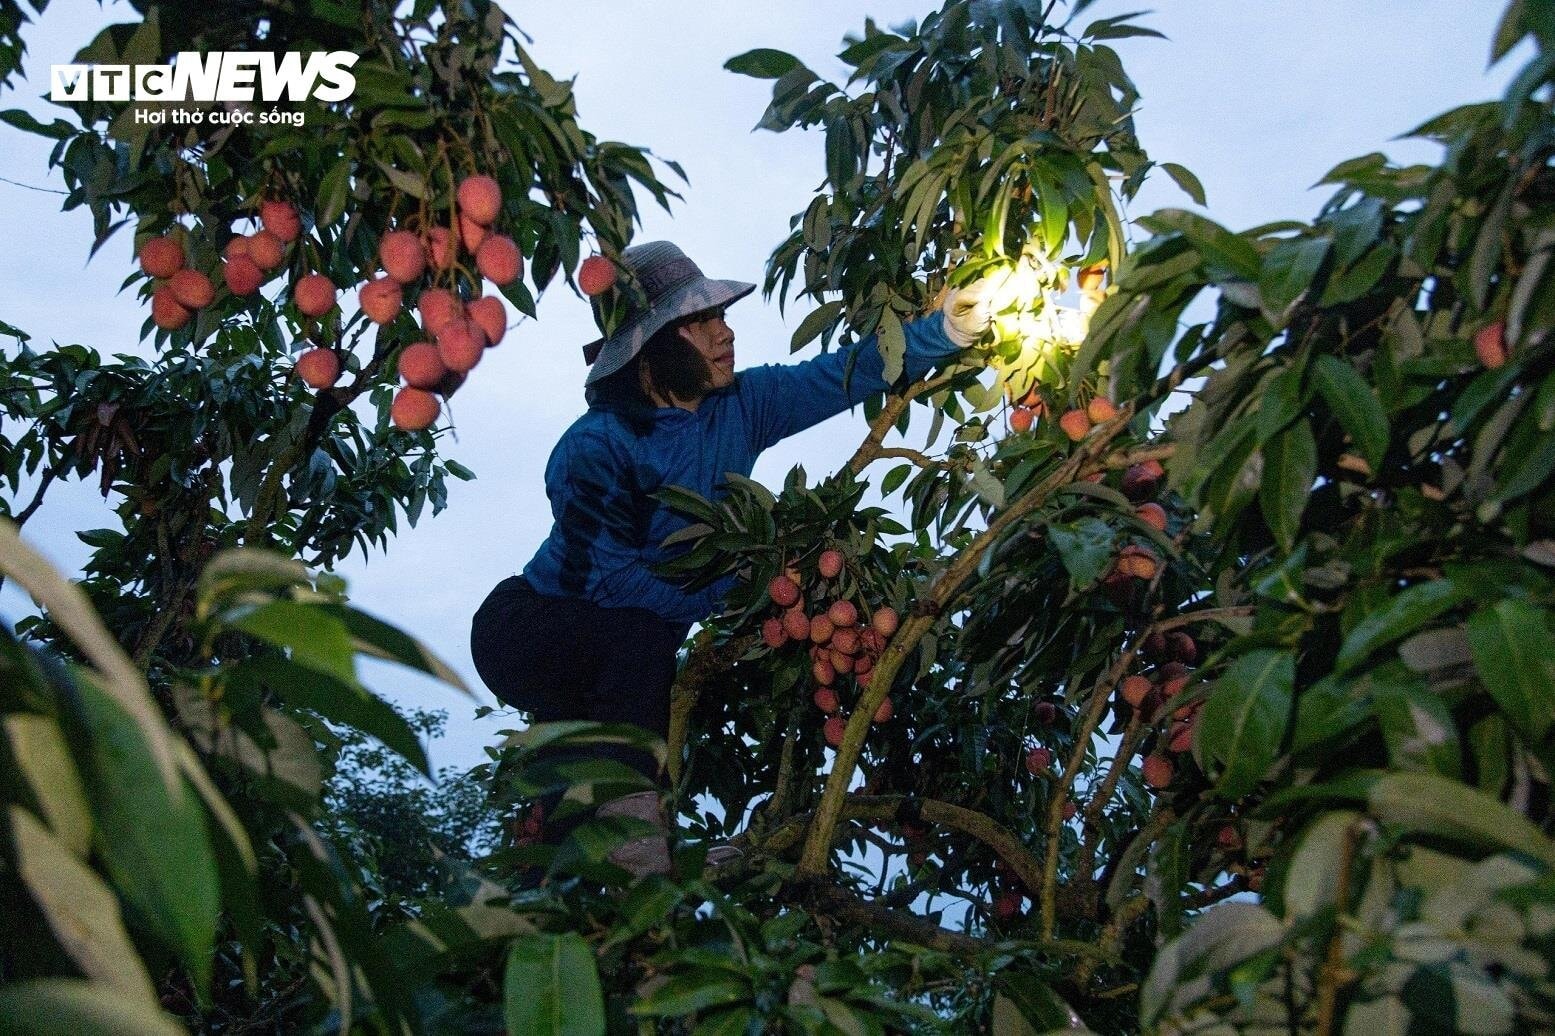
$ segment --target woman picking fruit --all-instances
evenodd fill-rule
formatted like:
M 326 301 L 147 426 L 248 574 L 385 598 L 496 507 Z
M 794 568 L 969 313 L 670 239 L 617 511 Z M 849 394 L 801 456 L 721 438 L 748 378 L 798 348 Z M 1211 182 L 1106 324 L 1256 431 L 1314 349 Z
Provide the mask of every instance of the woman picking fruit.
M 680 486 L 716 500 L 728 471 L 748 476 L 762 450 L 888 388 L 874 335 L 808 361 L 735 370 L 734 333 L 725 320 L 725 309 L 754 290 L 752 283 L 710 279 L 673 243 L 652 242 L 626 249 L 620 257 L 625 277 L 599 276 L 599 267 L 589 270 L 596 322 L 604 329 L 605 305 L 615 303 L 625 315 L 615 331 L 585 347 L 587 411 L 561 436 L 547 464 L 546 485 L 554 516 L 553 530 L 521 574 L 504 579 L 490 593 L 475 616 L 470 647 L 479 675 L 498 698 L 541 722 L 570 720 L 633 724 L 666 738 L 678 651 L 692 624 L 716 612 L 734 577 L 694 592 L 654 573 L 675 552 L 660 545 L 687 520 L 650 495 L 663 486 Z M 940 312 L 905 325 L 905 377 L 916 380 L 974 343 L 991 322 L 987 283 L 983 280 L 948 294 Z M 608 802 L 598 813 L 646 820 L 660 832 L 625 843 L 609 858 L 635 875 L 668 872 L 670 864 L 658 791 L 645 791 Z M 618 760 L 658 783 L 657 761 L 642 751 L 603 745 L 588 755 Z M 548 824 L 546 840 L 556 842 L 563 832 Z

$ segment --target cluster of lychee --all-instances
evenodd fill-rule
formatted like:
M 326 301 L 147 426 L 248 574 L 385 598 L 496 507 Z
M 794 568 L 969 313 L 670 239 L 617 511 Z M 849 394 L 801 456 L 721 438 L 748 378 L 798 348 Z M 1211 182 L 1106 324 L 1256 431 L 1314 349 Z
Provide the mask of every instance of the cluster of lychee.
M 1191 667 L 1199 658 L 1199 648 L 1192 636 L 1180 630 L 1167 633 L 1154 632 L 1147 636 L 1142 646 L 1142 655 L 1151 668 L 1126 676 L 1118 685 L 1117 694 L 1128 707 L 1136 712 L 1147 722 L 1153 722 L 1162 710 L 1186 689 L 1192 677 Z M 1174 707 L 1171 714 L 1171 724 L 1152 752 L 1142 760 L 1142 772 L 1147 785 L 1156 789 L 1166 788 L 1176 775 L 1174 757 L 1190 750 L 1199 713 L 1203 703 L 1201 698 L 1186 705 Z
M 813 611 L 807 611 L 802 575 L 792 567 L 768 583 L 768 595 L 778 612 L 762 623 L 762 639 L 770 649 L 779 650 L 792 643 L 809 645 L 814 704 L 827 718 L 822 728 L 825 741 L 833 747 L 840 745 L 848 722 L 836 687 L 848 676 L 860 690 L 870 685 L 876 665 L 889 640 L 900 626 L 900 616 L 894 608 L 884 605 L 874 608 L 866 621 L 853 601 L 841 598 L 827 600 L 826 586 L 818 586 Z M 817 559 L 817 572 L 823 584 L 839 578 L 847 563 L 842 552 L 828 548 Z M 893 702 L 886 696 L 872 715 L 874 723 L 885 723 L 893 717 Z
M 1120 548 L 1100 583 L 1101 590 L 1116 604 L 1123 607 L 1132 602 L 1137 588 L 1149 585 L 1161 570 L 1163 560 L 1154 550 L 1140 544 L 1127 544 Z M 1122 493 L 1135 505 L 1134 514 L 1138 520 L 1158 532 L 1166 532 L 1168 516 L 1162 505 L 1150 498 L 1157 494 L 1165 473 L 1159 461 L 1151 459 L 1132 465 L 1126 469 L 1121 482 Z

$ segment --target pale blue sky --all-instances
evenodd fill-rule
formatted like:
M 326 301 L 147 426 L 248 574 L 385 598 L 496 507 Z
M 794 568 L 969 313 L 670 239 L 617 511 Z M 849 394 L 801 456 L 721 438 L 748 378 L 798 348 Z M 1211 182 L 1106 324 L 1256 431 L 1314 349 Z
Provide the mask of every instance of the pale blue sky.
M 1312 215 L 1327 193 L 1309 187 L 1337 161 L 1377 149 L 1405 161 L 1434 160 L 1435 147 L 1390 139 L 1450 106 L 1497 95 L 1516 61 L 1487 72 L 1488 41 L 1503 4 L 1476 0 L 1176 0 L 1142 20 L 1171 38 L 1121 41 L 1118 48 L 1143 97 L 1137 131 L 1153 158 L 1187 164 L 1208 189 L 1208 214 L 1233 228 Z M 896 0 L 653 4 L 613 1 L 508 7 L 533 38 L 536 59 L 558 76 L 574 75 L 582 123 L 602 137 L 644 144 L 684 165 L 691 181 L 673 218 L 650 208 L 640 240 L 667 237 L 679 242 L 710 276 L 760 281 L 764 260 L 821 179 L 819 138 L 750 132 L 767 101 L 769 84 L 723 72 L 726 58 L 759 45 L 790 50 L 824 75 L 842 77 L 837 43 L 869 14 L 885 25 L 927 13 L 930 4 Z M 477 472 L 478 482 L 450 484 L 451 508 L 394 539 L 388 555 L 355 556 L 342 568 L 357 604 L 418 634 L 464 675 L 486 703 L 468 655 L 468 620 L 491 584 L 522 567 L 550 526 L 541 475 L 550 447 L 582 407 L 580 344 L 595 335 L 585 303 L 560 289 L 543 300 L 539 320 L 514 328 L 452 401 L 458 436 L 445 439 L 444 452 Z M 58 213 L 59 198 L 0 183 L 0 318 L 33 333 L 36 344 L 81 342 L 107 353 L 140 351 L 134 337 L 145 315 L 130 294 L 115 294 L 131 263 L 129 232 L 122 233 L 89 264 L 90 222 L 85 212 Z M 31 79 L 0 97 L 0 108 L 21 107 L 48 119 L 47 64 L 68 60 L 104 23 L 134 17 L 128 4 L 55 3 L 29 35 Z M 503 723 L 471 718 L 473 706 L 430 682 L 374 666 L 370 682 L 402 703 L 451 710 L 450 735 L 432 747 L 434 764 L 474 764 Z M 89 553 L 72 533 L 115 521 L 94 488 L 73 483 L 54 487 L 24 537 L 70 573 Z M 864 433 L 858 414 L 834 419 L 767 452 L 755 477 L 773 484 L 797 461 L 815 476 L 836 469 Z M 787 337 L 804 313 L 791 311 L 786 321 L 757 295 L 731 310 L 740 366 L 787 360 Z M 45 167 L 49 143 L 0 125 L 0 178 L 58 188 Z M 1146 187 L 1132 214 L 1190 203 L 1161 175 Z M 0 596 L 0 614 L 13 621 L 28 605 L 9 585 Z M 1088 12 L 1097 18 L 1136 9 L 1136 4 L 1104 0 Z

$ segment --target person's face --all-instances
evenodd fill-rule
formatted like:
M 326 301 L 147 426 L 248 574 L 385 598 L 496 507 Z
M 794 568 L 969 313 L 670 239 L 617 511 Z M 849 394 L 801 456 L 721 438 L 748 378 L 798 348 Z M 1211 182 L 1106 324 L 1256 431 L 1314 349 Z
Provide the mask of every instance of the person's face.
M 708 362 L 712 390 L 720 389 L 734 383 L 734 333 L 725 321 L 724 310 L 721 308 L 710 312 L 697 319 L 680 326 L 679 333 Z

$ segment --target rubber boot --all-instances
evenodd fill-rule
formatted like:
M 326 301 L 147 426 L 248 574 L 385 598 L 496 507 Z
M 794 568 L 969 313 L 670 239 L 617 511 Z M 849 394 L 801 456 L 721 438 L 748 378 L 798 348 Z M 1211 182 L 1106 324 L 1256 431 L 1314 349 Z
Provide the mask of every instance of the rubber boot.
M 611 852 L 607 858 L 611 863 L 624 869 L 637 878 L 650 874 L 668 874 L 672 870 L 667 837 L 668 830 L 657 791 L 645 791 L 624 796 L 606 803 L 598 808 L 596 815 L 602 817 L 620 816 L 640 820 L 653 825 L 658 833 L 631 838 Z

